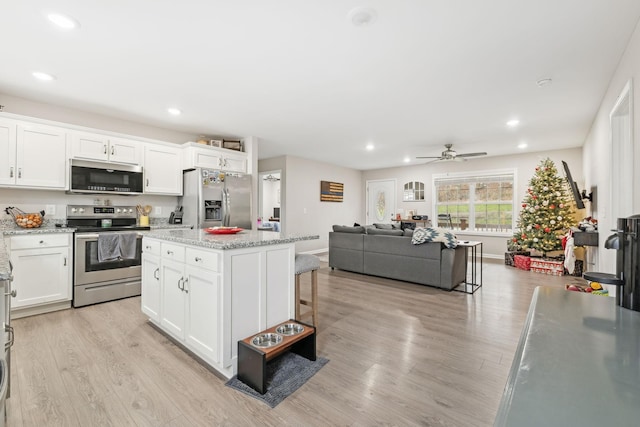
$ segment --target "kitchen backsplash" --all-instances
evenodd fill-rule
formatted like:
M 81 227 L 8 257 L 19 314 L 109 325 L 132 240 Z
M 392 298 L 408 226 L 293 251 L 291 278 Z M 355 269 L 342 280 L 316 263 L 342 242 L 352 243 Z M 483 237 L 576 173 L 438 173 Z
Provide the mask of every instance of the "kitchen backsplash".
M 161 220 L 168 217 L 177 205 L 177 197 L 171 196 L 126 196 L 108 195 L 104 196 L 87 194 L 88 195 L 68 194 L 62 191 L 7 189 L 0 188 L 0 225 L 5 221 L 13 222 L 12 217 L 3 211 L 8 206 L 15 207 L 27 213 L 46 211 L 48 206 L 53 208 L 54 214 L 45 214 L 45 226 L 47 221 L 59 222 L 66 218 L 66 205 L 104 205 L 107 199 L 111 205 L 129 206 L 144 205 L 151 205 L 153 209 L 150 215 L 152 222 L 156 219 Z

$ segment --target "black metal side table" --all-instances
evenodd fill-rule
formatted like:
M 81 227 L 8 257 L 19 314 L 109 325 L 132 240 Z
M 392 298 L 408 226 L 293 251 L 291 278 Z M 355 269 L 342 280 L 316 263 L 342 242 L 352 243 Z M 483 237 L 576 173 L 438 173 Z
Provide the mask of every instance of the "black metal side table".
M 483 258 L 483 242 L 479 241 L 459 241 L 458 246 L 465 248 L 465 281 L 453 289 L 455 291 L 471 294 L 475 293 L 483 284 L 482 268 Z M 471 267 L 470 278 L 468 268 L 470 260 Z M 478 257 L 478 248 L 480 252 L 479 260 Z M 479 281 L 478 278 L 478 272 L 479 274 Z

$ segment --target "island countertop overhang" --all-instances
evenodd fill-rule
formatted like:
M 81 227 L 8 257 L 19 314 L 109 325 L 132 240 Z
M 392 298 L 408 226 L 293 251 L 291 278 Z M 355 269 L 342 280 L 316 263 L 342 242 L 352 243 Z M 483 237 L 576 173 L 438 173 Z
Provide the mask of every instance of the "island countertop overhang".
M 146 237 L 178 243 L 212 249 L 225 250 L 294 243 L 298 241 L 312 240 L 319 239 L 319 235 L 293 234 L 280 233 L 268 231 L 245 230 L 239 233 L 226 235 L 209 234 L 203 229 L 161 229 L 148 231 L 141 233 Z

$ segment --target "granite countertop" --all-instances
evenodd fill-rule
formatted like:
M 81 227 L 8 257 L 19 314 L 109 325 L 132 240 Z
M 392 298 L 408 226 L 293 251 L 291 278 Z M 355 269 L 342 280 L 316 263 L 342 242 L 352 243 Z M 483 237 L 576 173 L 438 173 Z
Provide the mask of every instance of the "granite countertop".
M 237 234 L 223 235 L 218 235 L 210 234 L 201 229 L 189 229 L 169 230 L 163 229 L 144 232 L 145 236 L 173 242 L 213 249 L 235 249 L 271 245 L 291 243 L 299 241 L 319 239 L 319 235 L 305 235 L 287 234 L 268 231 L 245 230 Z

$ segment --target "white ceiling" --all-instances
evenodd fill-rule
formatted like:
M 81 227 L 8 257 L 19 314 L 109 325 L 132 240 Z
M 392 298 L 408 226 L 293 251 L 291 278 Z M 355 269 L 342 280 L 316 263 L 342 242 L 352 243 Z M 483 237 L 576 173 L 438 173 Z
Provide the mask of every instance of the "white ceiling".
M 225 1 L 112 0 L 99 2 L 82 0 L 3 1 L 0 10 L 0 92 L 185 132 L 215 136 L 256 136 L 261 139 L 260 159 L 287 154 L 364 170 L 402 165 L 404 156 L 438 156 L 449 141 L 459 153 L 483 150 L 495 156 L 519 152 L 517 145 L 524 140 L 535 151 L 581 146 L 614 71 L 640 16 L 640 0 L 375 0 L 353 1 L 247 0 Z M 51 25 L 44 15 L 53 11 L 70 15 L 82 24 L 79 30 L 63 32 Z M 369 26 L 356 27 L 347 16 L 356 5 L 374 8 L 378 18 Z M 34 70 L 55 74 L 55 82 L 39 82 L 30 75 Z M 165 110 L 173 105 L 184 111 L 180 117 L 169 116 Z M 520 118 L 521 124 L 516 130 L 505 127 L 506 120 Z M 553 78 L 553 84 L 539 88 L 535 82 L 543 78 Z M 364 150 L 368 142 L 376 145 L 372 153 Z

